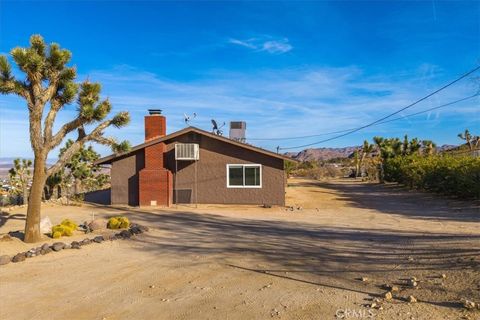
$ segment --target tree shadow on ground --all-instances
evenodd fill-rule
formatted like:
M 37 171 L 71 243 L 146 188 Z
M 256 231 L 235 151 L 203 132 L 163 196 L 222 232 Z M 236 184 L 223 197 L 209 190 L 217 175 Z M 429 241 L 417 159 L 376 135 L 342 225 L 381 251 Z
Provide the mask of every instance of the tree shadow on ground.
M 327 190 L 331 190 L 334 194 L 339 195 L 338 200 L 347 201 L 351 206 L 360 208 L 377 210 L 382 213 L 402 215 L 414 219 L 421 219 L 447 221 L 480 222 L 480 201 L 462 201 L 424 192 L 413 191 L 397 184 L 384 184 L 366 183 L 352 180 L 347 183 L 340 181 L 324 181 L 299 183 L 298 186 L 315 187 L 320 187 Z M 315 192 L 324 192 L 328 193 L 330 192 L 319 189 Z
M 151 227 L 152 231 L 133 239 L 139 244 L 138 249 L 149 252 L 161 259 L 161 255 L 185 257 L 191 258 L 192 263 L 197 262 L 196 257 L 202 257 L 202 261 L 210 261 L 248 272 L 260 273 L 297 282 L 367 294 L 374 297 L 379 295 L 384 291 L 377 286 L 368 286 L 357 279 L 366 275 L 392 283 L 413 274 L 437 277 L 447 270 L 451 272 L 480 269 L 480 234 L 460 234 L 408 231 L 402 231 L 391 229 L 365 229 L 342 227 L 326 227 L 314 223 L 279 220 L 265 220 L 253 218 L 242 218 L 203 213 L 160 210 L 145 210 L 131 207 L 128 214 L 129 220 Z M 116 216 L 120 210 L 125 214 L 125 208 L 103 207 L 107 216 Z M 448 301 L 455 301 L 456 297 L 449 300 L 445 297 L 440 300 L 422 300 L 439 306 L 448 305 Z M 466 283 L 480 280 L 465 279 Z M 460 296 L 462 291 L 450 293 Z
M 25 221 L 26 219 L 26 215 L 24 214 L 10 214 L 6 212 L 2 211 L 0 213 L 0 227 L 4 226 L 9 220 L 21 220 Z

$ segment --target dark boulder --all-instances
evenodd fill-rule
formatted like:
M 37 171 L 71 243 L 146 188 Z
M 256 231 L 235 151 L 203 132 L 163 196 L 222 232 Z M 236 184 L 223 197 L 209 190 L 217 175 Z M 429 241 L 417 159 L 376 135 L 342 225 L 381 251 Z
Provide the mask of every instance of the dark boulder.
M 13 257 L 12 262 L 14 262 L 15 263 L 24 261 L 26 258 L 26 257 L 25 253 L 19 253 Z
M 63 249 L 64 249 L 65 245 L 65 243 L 61 242 L 58 242 L 54 243 L 51 247 L 53 250 L 57 252 Z

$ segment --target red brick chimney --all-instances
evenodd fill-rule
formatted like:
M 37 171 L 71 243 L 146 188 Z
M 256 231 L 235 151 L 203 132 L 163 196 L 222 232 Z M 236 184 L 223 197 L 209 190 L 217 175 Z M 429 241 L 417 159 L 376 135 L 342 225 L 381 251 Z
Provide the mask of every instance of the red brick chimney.
M 166 119 L 161 113 L 161 109 L 149 109 L 149 115 L 145 117 L 145 142 L 156 138 L 166 136 Z
M 140 206 L 171 206 L 173 197 L 173 179 L 171 171 L 165 168 L 164 159 L 164 154 L 166 151 L 166 146 L 164 142 L 160 142 L 149 146 L 144 149 L 145 157 L 145 167 L 139 171 L 139 198 Z M 161 114 L 161 110 L 155 109 L 149 109 L 149 115 L 145 116 L 145 140 L 146 142 L 166 135 L 166 118 Z

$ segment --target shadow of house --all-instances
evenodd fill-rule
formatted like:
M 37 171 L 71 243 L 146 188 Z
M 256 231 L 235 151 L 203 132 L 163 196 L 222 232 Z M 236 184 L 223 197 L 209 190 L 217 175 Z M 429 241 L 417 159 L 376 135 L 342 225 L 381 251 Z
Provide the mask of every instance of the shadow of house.
M 98 190 L 84 193 L 84 201 L 89 203 L 103 205 L 110 205 L 111 201 L 111 190 L 109 187 L 108 189 Z

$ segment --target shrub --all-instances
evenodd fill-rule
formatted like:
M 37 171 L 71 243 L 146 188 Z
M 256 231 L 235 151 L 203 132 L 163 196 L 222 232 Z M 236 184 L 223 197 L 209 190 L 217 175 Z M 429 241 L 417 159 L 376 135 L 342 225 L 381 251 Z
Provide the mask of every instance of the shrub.
M 62 236 L 72 236 L 74 231 L 77 229 L 77 224 L 76 224 L 72 221 L 68 219 L 65 219 L 59 224 L 52 227 L 52 233 L 51 231 L 52 238 L 59 238 Z
M 62 233 L 58 231 L 54 232 L 53 231 L 52 238 L 56 239 L 61 237 L 62 235 Z
M 107 224 L 107 228 L 112 229 L 128 228 L 130 224 L 128 218 L 124 217 L 113 217 L 109 219 Z
M 72 229 L 72 230 L 76 230 L 78 226 L 77 224 L 76 224 L 72 221 L 68 219 L 66 219 L 62 221 L 61 224 L 62 225 L 66 226 Z
M 410 155 L 412 156 L 399 156 L 385 160 L 385 180 L 398 182 L 406 185 L 412 188 L 420 189 L 463 198 L 480 199 L 480 158 L 468 156 L 440 155 L 428 156 Z
M 108 220 L 107 227 L 109 229 L 118 229 L 120 225 L 120 223 L 117 218 L 113 217 Z

